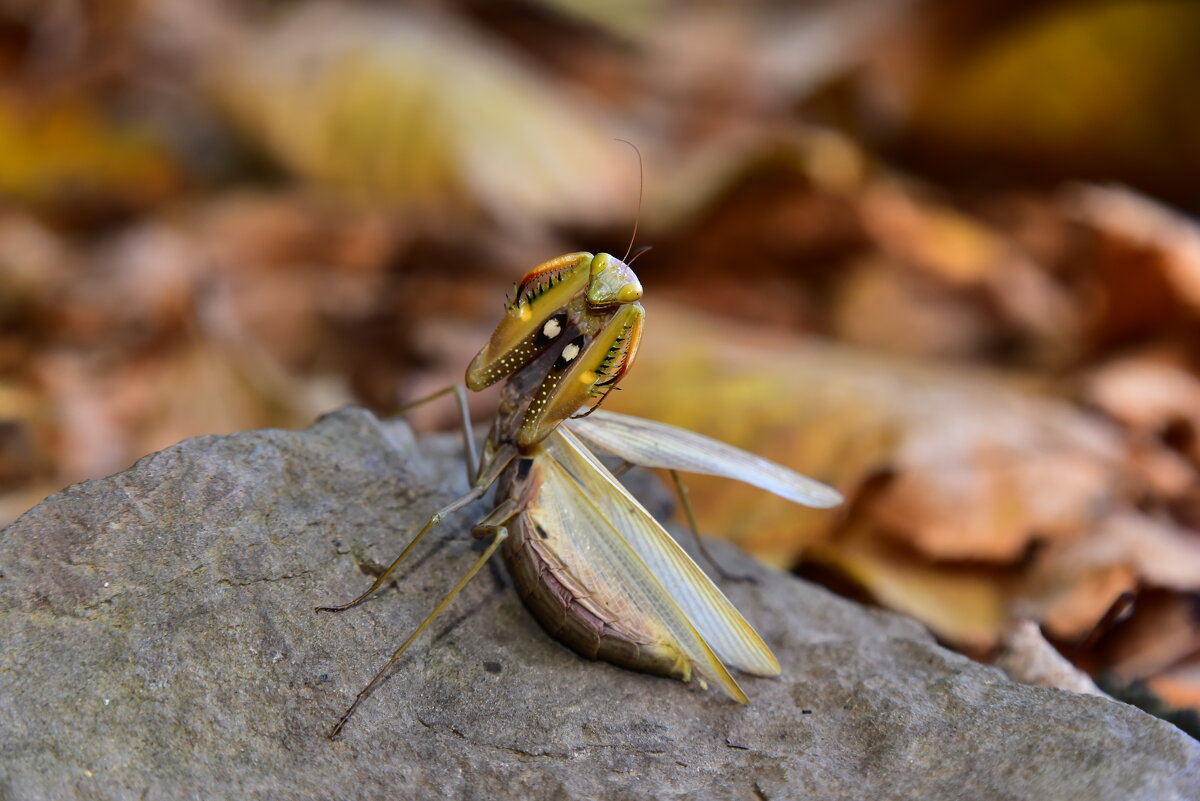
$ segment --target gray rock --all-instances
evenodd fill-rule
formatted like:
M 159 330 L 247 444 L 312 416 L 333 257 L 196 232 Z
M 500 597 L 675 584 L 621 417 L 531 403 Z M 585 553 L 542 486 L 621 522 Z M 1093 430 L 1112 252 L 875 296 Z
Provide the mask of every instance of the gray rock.
M 749 707 L 681 683 L 587 661 L 547 637 L 523 609 L 497 560 L 425 634 L 334 743 L 324 736 L 349 701 L 471 560 L 468 523 L 487 509 L 482 503 L 451 518 L 379 597 L 343 615 L 313 615 L 313 606 L 354 597 L 434 508 L 464 490 L 465 475 L 450 438 L 416 444 L 403 423 L 381 424 L 365 411 L 347 410 L 325 417 L 306 432 L 266 431 L 193 439 L 144 458 L 125 473 L 69 487 L 31 510 L 0 535 L 0 799 L 190 798 L 855 799 L 1083 799 L 1200 798 L 1200 746 L 1171 726 L 1115 701 L 1011 683 L 993 670 L 938 647 L 922 627 L 897 615 L 862 608 L 817 588 L 757 566 L 727 547 L 717 550 L 733 569 L 754 571 L 760 582 L 728 584 L 727 592 L 775 649 L 786 671 L 780 679 L 744 678 Z

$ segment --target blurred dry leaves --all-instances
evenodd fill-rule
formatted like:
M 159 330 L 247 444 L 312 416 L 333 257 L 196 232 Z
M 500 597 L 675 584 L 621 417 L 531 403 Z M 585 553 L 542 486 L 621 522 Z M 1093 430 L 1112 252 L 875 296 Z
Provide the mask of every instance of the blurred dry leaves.
M 349 15 L 341 5 L 306 6 L 264 36 L 250 37 L 213 71 L 212 84 L 217 95 L 251 135 L 296 172 L 361 200 L 402 206 L 404 211 L 459 218 L 481 212 L 511 228 L 584 219 L 603 222 L 626 207 L 635 190 L 623 153 L 612 145 L 614 126 L 603 124 L 599 110 L 562 91 L 497 43 L 472 33 L 446 16 L 370 8 Z
M 650 320 L 642 355 L 611 407 L 689 427 L 771 457 L 839 486 L 849 503 L 834 513 L 797 510 L 725 481 L 690 481 L 703 528 L 836 588 L 919 617 L 949 644 L 1075 681 L 1028 626 L 1033 620 L 1060 652 L 1089 672 L 1145 682 L 1171 704 L 1200 707 L 1200 231 L 1194 218 L 1200 174 L 1196 10 L 1187 4 L 911 0 L 736 4 L 523 2 L 413 4 L 121 0 L 103 4 L 0 2 L 0 522 L 66 483 L 112 472 L 185 436 L 272 425 L 301 426 L 338 403 L 360 402 L 382 411 L 454 380 L 489 331 L 510 282 L 539 260 L 577 248 L 623 252 L 637 203 L 636 160 L 613 136 L 633 138 L 644 156 L 646 187 L 641 239 L 657 249 L 638 261 Z M 451 409 L 428 408 L 419 422 L 452 421 Z

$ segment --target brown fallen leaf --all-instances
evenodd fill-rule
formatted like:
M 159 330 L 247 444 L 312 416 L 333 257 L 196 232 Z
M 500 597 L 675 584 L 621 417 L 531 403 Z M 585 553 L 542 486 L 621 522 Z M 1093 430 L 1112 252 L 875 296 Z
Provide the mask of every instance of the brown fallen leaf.
M 1036 339 L 1057 358 L 1080 336 L 1083 321 L 1071 296 L 1007 234 L 947 204 L 925 197 L 921 187 L 892 178 L 880 178 L 867 185 L 857 203 L 866 233 L 874 246 L 891 259 L 936 279 L 948 290 L 953 290 L 961 303 L 971 303 L 978 325 L 994 316 L 995 339 L 1008 327 L 1019 330 Z M 943 335 L 953 337 L 956 332 L 948 328 Z
M 1142 593 L 1134 606 L 1131 617 L 1103 642 L 1104 657 L 1109 670 L 1123 680 L 1144 679 L 1161 674 L 1200 652 L 1200 616 L 1198 612 L 1196 595 L 1158 591 Z
M 885 471 L 891 477 L 868 502 L 873 519 L 892 537 L 932 559 L 1006 562 L 1019 556 L 1032 542 L 1081 538 L 1108 505 L 1121 497 L 1123 447 L 1115 430 L 1060 401 L 1032 394 L 994 374 L 936 369 L 781 334 L 755 331 L 673 310 L 660 303 L 655 306 L 637 370 L 630 373 L 612 408 L 688 427 L 734 443 L 835 483 L 849 498 L 870 477 Z M 737 501 L 736 490 L 705 486 L 697 503 L 713 515 L 713 528 L 743 543 L 798 557 L 820 533 L 797 525 L 793 510 L 774 508 L 759 500 Z
M 1173 707 L 1200 710 L 1200 653 L 1197 653 L 1156 676 L 1146 681 L 1153 692 Z
M 1040 622 L 1047 633 L 1061 641 L 1078 642 L 1092 632 L 1097 623 L 1123 594 L 1135 592 L 1138 585 L 1138 577 L 1133 566 L 1120 559 L 1106 560 L 1098 564 L 1076 564 L 1068 558 L 1055 558 L 1060 551 L 1051 551 L 1052 555 L 1037 560 L 1017 593 L 1013 604 L 1016 614 L 1033 618 Z M 1061 551 L 1071 550 L 1069 545 Z
M 1153 199 L 1126 188 L 1080 185 L 1064 193 L 1063 204 L 1066 211 L 1079 221 L 1091 226 L 1115 245 L 1142 252 L 1151 257 L 1150 264 L 1158 270 L 1169 285 L 1175 298 L 1187 305 L 1193 313 L 1200 313 L 1200 229 L 1194 221 Z
M 1194 467 L 1200 468 L 1200 377 L 1186 367 L 1182 359 L 1168 353 L 1160 354 L 1151 353 L 1117 359 L 1101 366 L 1084 376 L 1081 382 L 1081 395 L 1084 400 L 1148 439 L 1170 437 Z M 1180 488 L 1180 492 L 1199 483 L 1193 471 L 1193 481 Z
M 982 655 L 994 646 L 999 635 L 1010 623 L 1006 588 L 1010 582 L 1003 572 L 978 565 L 936 565 L 916 555 L 873 529 L 871 521 L 863 514 L 842 528 L 827 542 L 814 545 L 805 552 L 804 563 L 832 568 L 866 592 L 871 599 L 885 607 L 911 616 L 921 621 L 941 638 L 970 653 Z
M 0 378 L 0 492 L 25 486 L 45 474 L 48 466 L 38 440 L 47 436 L 47 416 L 41 406 L 41 399 L 33 387 Z
M 1200 534 L 1168 521 L 1155 520 L 1143 513 L 1127 509 L 1117 509 L 1108 514 L 1089 531 L 1087 536 L 1074 541 L 1048 544 L 1033 557 L 1020 592 L 1022 613 L 1042 621 L 1047 631 L 1060 640 L 1077 641 L 1087 634 L 1119 595 L 1144 587 L 1163 588 L 1183 593 L 1200 592 Z
M 917 357 L 944 358 L 966 358 L 984 350 L 994 330 L 975 303 L 937 281 L 887 259 L 873 258 L 851 265 L 841 283 L 832 313 L 832 330 L 838 339 L 851 344 L 882 351 Z M 888 309 L 886 314 L 877 313 L 881 309 Z

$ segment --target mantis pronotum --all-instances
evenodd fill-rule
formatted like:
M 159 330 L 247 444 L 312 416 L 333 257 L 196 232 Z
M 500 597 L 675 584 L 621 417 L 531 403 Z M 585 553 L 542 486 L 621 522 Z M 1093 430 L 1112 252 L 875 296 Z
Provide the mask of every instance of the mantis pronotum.
M 642 329 L 641 285 L 626 263 L 610 254 L 566 253 L 534 268 L 523 278 L 490 340 L 466 370 L 466 387 L 477 391 L 506 378 L 498 411 L 481 455 L 476 452 L 461 386 L 452 388 L 463 412 L 471 490 L 435 513 L 386 570 L 360 596 L 343 606 L 321 607 L 317 611 L 343 611 L 359 604 L 381 587 L 420 540 L 447 515 L 482 497 L 498 481 L 494 507 L 473 529 L 474 536 L 491 540 L 481 555 L 354 700 L 329 735 L 335 738 L 361 701 L 378 684 L 418 636 L 500 547 L 523 602 L 549 633 L 585 656 L 683 680 L 712 680 L 739 703 L 748 700 L 726 666 L 764 677 L 780 673 L 780 665 L 766 644 L 699 567 L 599 461 L 590 449 L 636 464 L 737 478 L 801 504 L 825 508 L 841 502 L 837 491 L 776 464 L 684 429 L 596 409 L 634 361 Z

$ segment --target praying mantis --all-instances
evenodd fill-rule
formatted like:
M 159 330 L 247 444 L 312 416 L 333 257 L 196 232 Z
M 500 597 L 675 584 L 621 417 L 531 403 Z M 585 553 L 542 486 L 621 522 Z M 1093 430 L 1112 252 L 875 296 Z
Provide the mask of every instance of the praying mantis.
M 339 606 L 318 607 L 317 611 L 341 612 L 356 606 L 379 590 L 422 538 L 447 516 L 479 499 L 496 485 L 494 508 L 471 529 L 474 537 L 490 541 L 476 560 L 356 697 L 328 736 L 336 738 L 357 708 L 420 635 L 500 548 L 521 600 L 547 632 L 581 654 L 637 670 L 717 686 L 739 703 L 749 702 L 729 668 L 759 676 L 779 675 L 781 668 L 770 648 L 711 580 L 594 454 L 614 455 L 628 463 L 738 479 L 804 505 L 825 509 L 842 502 L 836 490 L 777 464 L 687 430 L 597 408 L 634 363 L 645 318 L 641 284 L 626 262 L 606 253 L 565 253 L 539 265 L 524 275 L 491 338 L 467 368 L 464 387 L 476 392 L 505 379 L 496 416 L 480 455 L 474 442 L 463 386 L 450 387 L 408 407 L 454 392 L 463 418 L 469 491 L 433 514 L 386 570 L 358 598 Z

